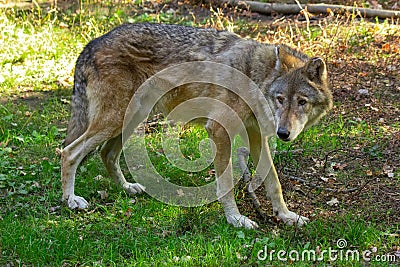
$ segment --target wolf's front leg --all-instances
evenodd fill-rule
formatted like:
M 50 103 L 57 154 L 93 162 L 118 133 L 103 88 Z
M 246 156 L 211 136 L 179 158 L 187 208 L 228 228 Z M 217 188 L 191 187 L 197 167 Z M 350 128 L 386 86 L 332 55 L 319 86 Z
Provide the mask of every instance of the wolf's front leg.
M 253 161 L 257 166 L 257 172 L 265 174 L 267 172 L 267 176 L 264 182 L 265 186 L 266 193 L 272 203 L 274 214 L 288 225 L 296 224 L 300 226 L 308 222 L 308 218 L 296 214 L 296 213 L 289 211 L 284 200 L 282 193 L 281 185 L 279 181 L 277 173 L 275 169 L 269 148 L 268 141 L 267 137 L 262 138 L 260 134 L 253 130 L 248 132 L 251 134 L 250 138 L 250 142 L 251 148 L 250 153 L 253 159 Z
M 272 203 L 273 210 L 277 217 L 287 224 L 290 225 L 296 224 L 299 226 L 306 224 L 309 220 L 307 217 L 301 216 L 293 212 L 289 211 L 284 200 L 282 193 L 281 185 L 279 181 L 278 176 L 275 169 L 273 165 L 272 165 L 265 181 L 265 186 L 267 195 L 270 199 Z

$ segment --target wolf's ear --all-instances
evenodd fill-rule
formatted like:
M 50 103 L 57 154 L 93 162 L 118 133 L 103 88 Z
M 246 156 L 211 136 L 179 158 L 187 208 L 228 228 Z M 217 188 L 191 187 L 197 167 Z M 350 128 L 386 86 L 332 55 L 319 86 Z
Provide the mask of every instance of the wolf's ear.
M 305 67 L 305 73 L 308 79 L 313 82 L 322 84 L 326 84 L 328 82 L 327 79 L 327 71 L 325 62 L 320 58 L 319 57 L 315 57 L 310 59 L 307 63 Z
M 304 66 L 304 61 L 303 61 L 297 56 L 295 51 L 284 45 L 279 45 L 275 47 L 275 52 L 277 59 L 276 69 L 277 68 L 282 68 L 286 71 L 289 71 L 290 69 L 299 68 L 303 66 Z

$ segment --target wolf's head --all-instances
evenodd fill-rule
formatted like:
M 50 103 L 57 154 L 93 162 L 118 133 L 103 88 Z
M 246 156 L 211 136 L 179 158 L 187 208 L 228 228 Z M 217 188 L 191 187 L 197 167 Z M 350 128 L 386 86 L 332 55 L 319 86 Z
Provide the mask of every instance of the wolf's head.
M 276 69 L 280 74 L 269 87 L 267 95 L 271 107 L 275 116 L 276 128 L 276 133 L 279 138 L 285 141 L 292 141 L 305 129 L 318 121 L 332 106 L 332 95 L 329 88 L 326 64 L 321 58 L 313 58 L 309 59 L 302 55 L 285 47 L 280 49 L 279 46 L 276 50 L 277 60 Z

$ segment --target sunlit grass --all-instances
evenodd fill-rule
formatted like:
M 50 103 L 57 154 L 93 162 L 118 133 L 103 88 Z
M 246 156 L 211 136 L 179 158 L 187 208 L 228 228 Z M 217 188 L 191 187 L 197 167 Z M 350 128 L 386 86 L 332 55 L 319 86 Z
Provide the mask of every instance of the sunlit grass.
M 80 14 L 71 11 L 61 12 L 0 10 L 0 261 L 0 265 L 80 266 L 229 266 L 286 265 L 280 261 L 266 262 L 257 259 L 257 253 L 266 247 L 270 250 L 293 250 L 335 248 L 338 238 L 345 238 L 351 247 L 361 251 L 375 247 L 382 253 L 393 251 L 393 247 L 398 246 L 398 238 L 388 235 L 399 230 L 399 225 L 385 225 L 377 219 L 365 222 L 358 214 L 364 210 L 346 212 L 346 207 L 341 207 L 343 214 L 333 213 L 327 218 L 320 217 L 301 229 L 270 223 L 263 224 L 260 230 L 235 229 L 227 224 L 220 204 L 216 202 L 202 207 L 190 208 L 168 206 L 146 195 L 128 196 L 110 180 L 97 152 L 79 167 L 76 183 L 76 193 L 85 197 L 91 204 L 89 211 L 71 211 L 61 204 L 61 189 L 59 155 L 57 151 L 61 146 L 69 116 L 69 104 L 74 66 L 77 56 L 89 40 L 124 22 L 158 22 L 213 27 L 234 31 L 246 37 L 250 36 L 259 40 L 287 44 L 300 48 L 310 55 L 319 54 L 329 59 L 338 59 L 338 53 L 345 58 L 353 52 L 361 57 L 379 41 L 384 45 L 400 35 L 398 25 L 329 17 L 308 31 L 289 23 L 276 29 L 227 16 L 215 9 L 211 17 L 200 20 L 191 15 L 181 16 L 166 12 L 141 12 L 121 6 L 91 10 L 85 7 Z M 382 159 L 382 148 L 375 143 L 399 131 L 399 124 L 394 123 L 385 128 L 371 127 L 366 120 L 337 115 L 327 118 L 301 135 L 294 143 L 277 142 L 275 162 L 284 168 L 305 171 L 322 164 L 327 157 L 327 170 L 336 158 L 328 153 L 343 148 L 344 141 L 356 150 L 363 150 L 372 159 Z M 210 182 L 215 178 L 212 164 L 200 173 L 184 173 L 168 162 L 161 148 L 162 141 L 169 137 L 167 132 L 157 131 L 147 136 L 149 154 L 158 170 L 175 182 L 190 186 Z M 199 142 L 208 136 L 202 127 L 190 127 L 180 133 L 180 148 L 186 160 L 194 160 L 200 157 Z M 345 185 L 347 176 L 364 177 L 370 168 L 355 160 L 348 164 L 359 164 L 351 172 L 341 171 L 336 178 Z M 390 50 L 372 54 L 369 62 L 374 63 L 382 56 L 390 56 L 395 46 L 382 46 Z M 326 203 L 313 203 L 316 215 L 326 209 Z M 302 158 L 308 158 L 314 164 L 306 167 Z M 128 180 L 133 181 L 126 166 L 122 164 Z M 349 266 L 349 262 L 334 262 L 334 266 Z M 311 262 L 293 262 L 299 266 L 310 266 Z M 234 149 L 242 145 L 239 139 L 235 139 Z M 108 197 L 102 198 L 98 191 L 107 191 Z M 395 179 L 399 181 L 399 170 L 395 170 Z M 351 262 L 355 266 L 360 266 L 362 262 Z M 378 208 L 374 218 L 380 218 Z M 320 264 L 331 264 L 327 259 Z M 336 101 L 335 105 L 338 110 L 340 106 Z M 300 156 L 295 153 L 301 149 Z
M 48 89 L 55 89 L 59 85 L 66 85 L 71 86 L 72 82 L 72 74 L 77 53 L 83 48 L 84 44 L 82 38 L 76 36 L 67 29 L 60 28 L 58 25 L 48 24 L 38 28 L 29 23 L 17 24 L 13 21 L 9 20 L 2 10 L 1 17 L 0 26 L 3 30 L 0 36 L 0 71 L 1 95 L 8 95 L 28 91 L 42 91 Z

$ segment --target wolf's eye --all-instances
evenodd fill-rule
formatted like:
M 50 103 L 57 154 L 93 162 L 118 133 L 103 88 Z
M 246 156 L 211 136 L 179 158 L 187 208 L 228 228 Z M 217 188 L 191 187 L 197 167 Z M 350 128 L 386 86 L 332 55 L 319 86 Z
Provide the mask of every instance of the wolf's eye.
M 284 100 L 285 99 L 281 96 L 277 96 L 277 100 L 279 104 L 283 104 Z
M 299 100 L 298 104 L 301 106 L 305 106 L 303 105 L 307 104 L 307 101 L 303 99 L 301 99 L 302 100 Z

